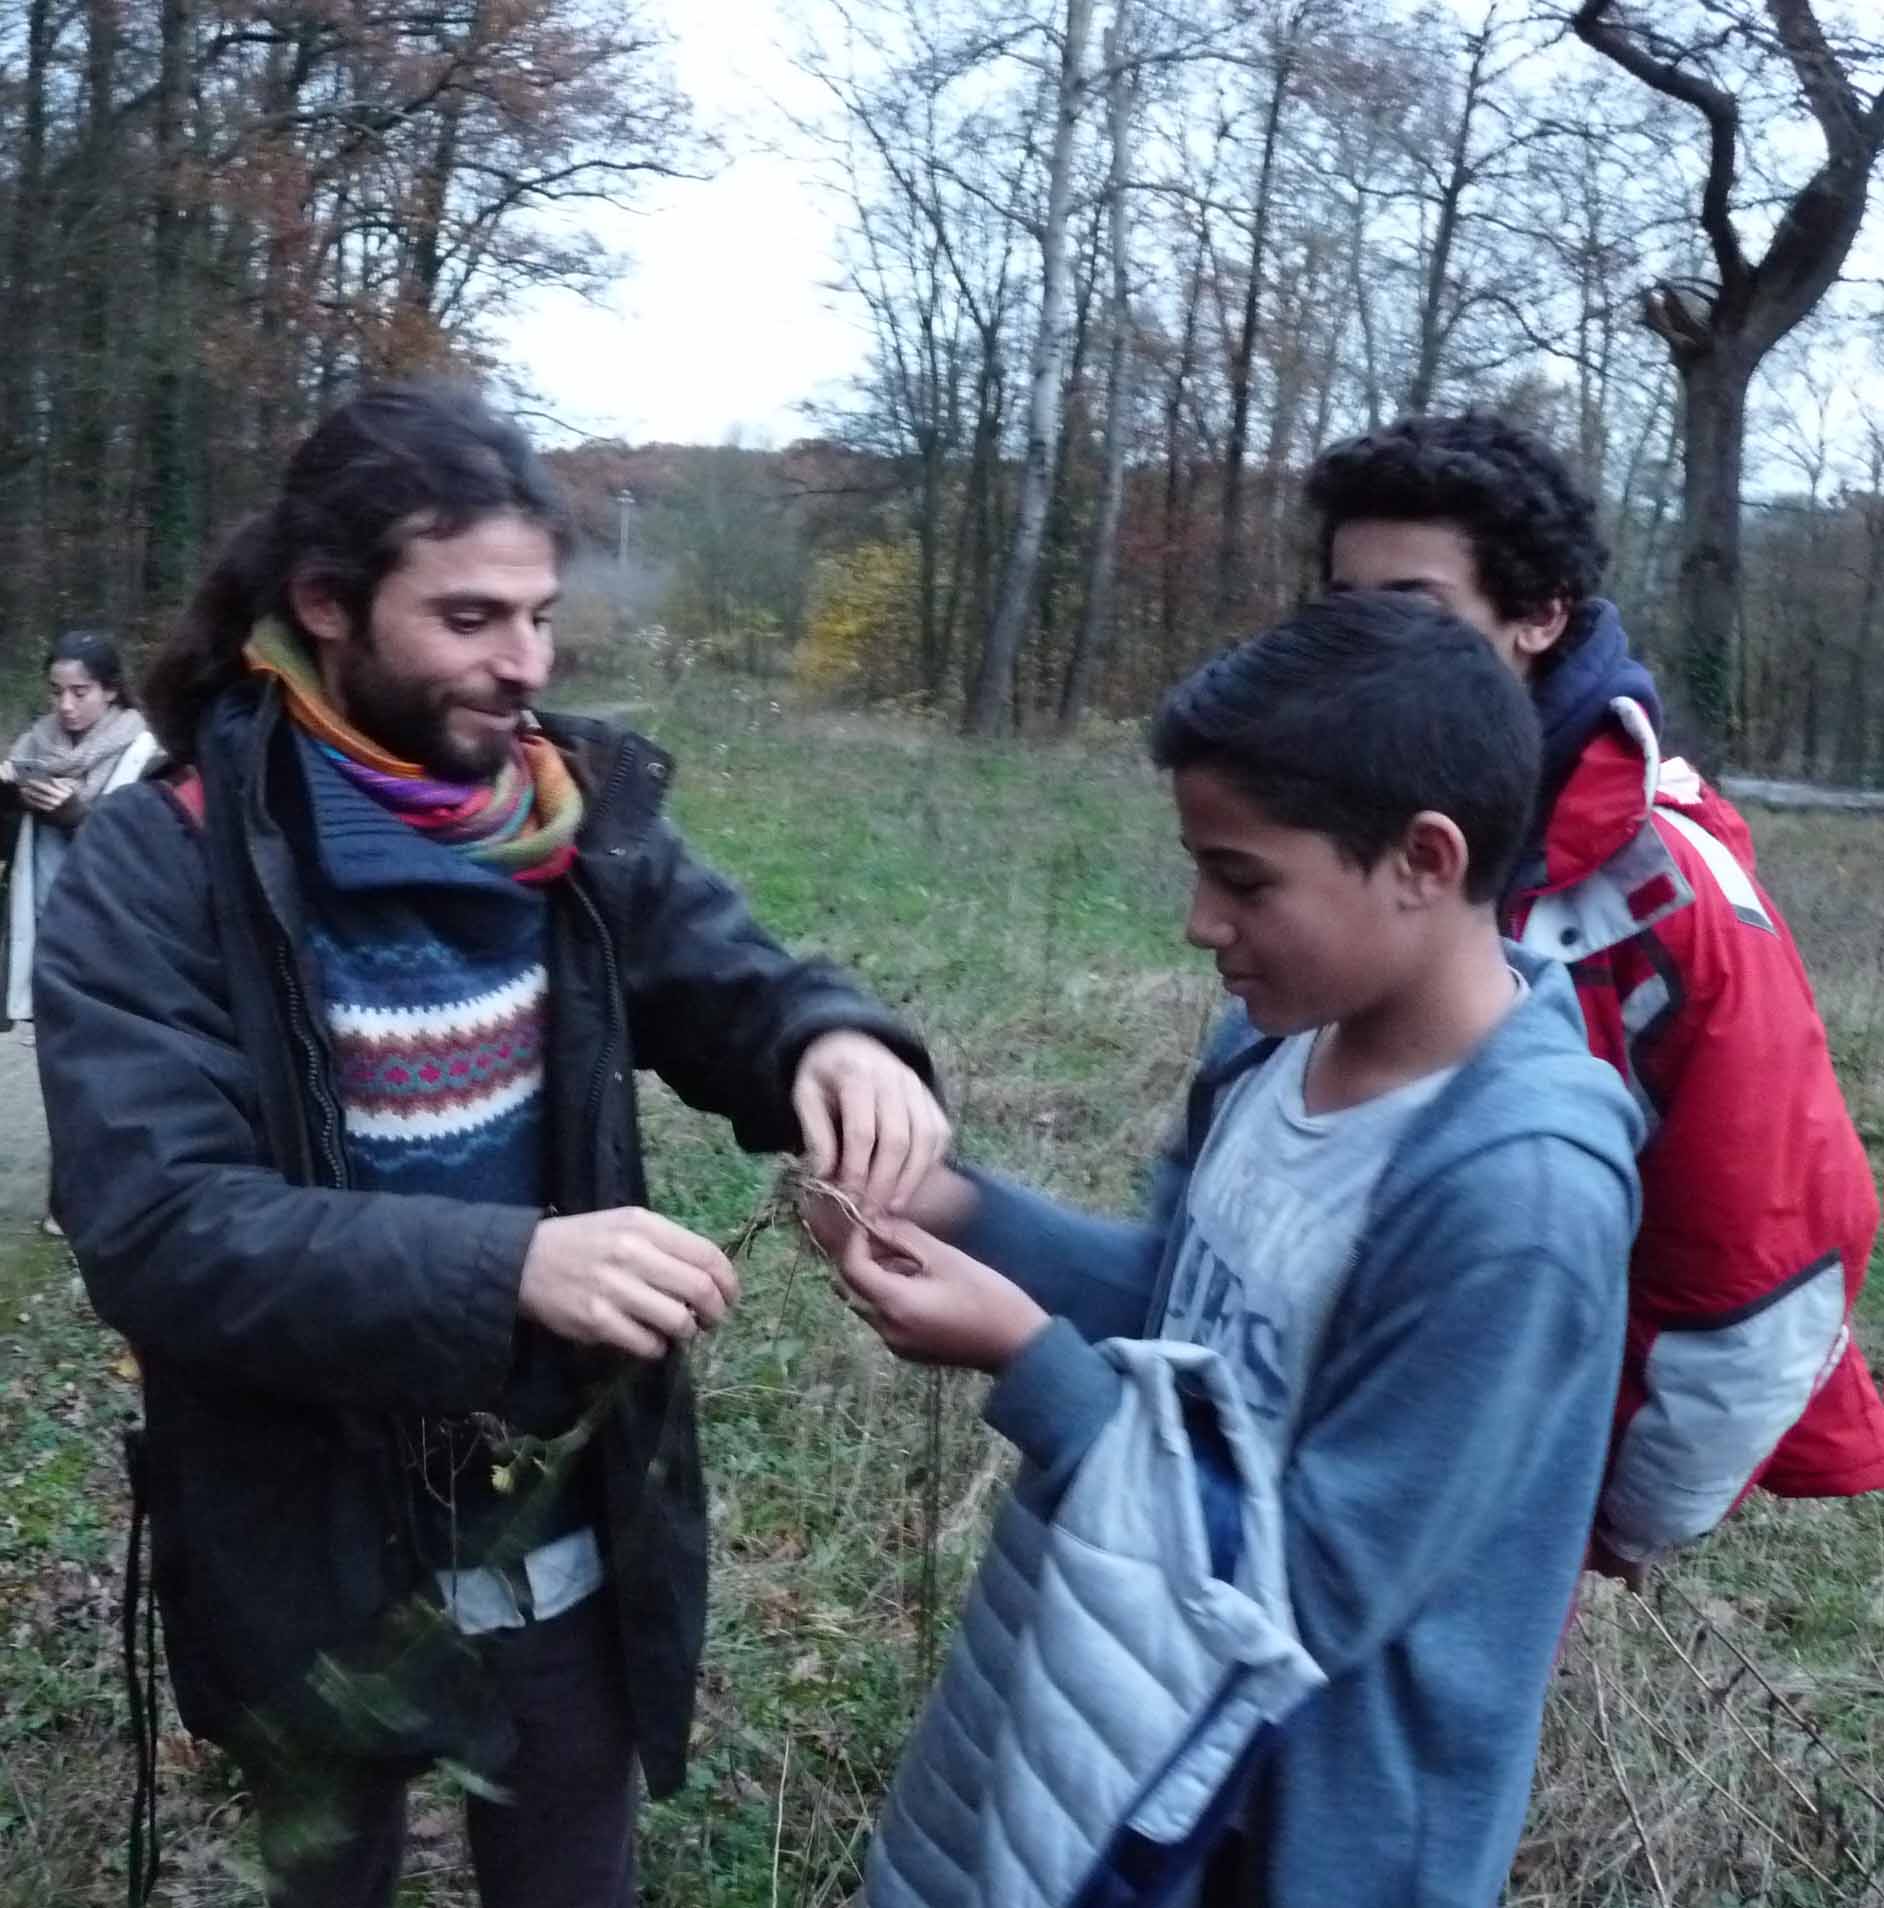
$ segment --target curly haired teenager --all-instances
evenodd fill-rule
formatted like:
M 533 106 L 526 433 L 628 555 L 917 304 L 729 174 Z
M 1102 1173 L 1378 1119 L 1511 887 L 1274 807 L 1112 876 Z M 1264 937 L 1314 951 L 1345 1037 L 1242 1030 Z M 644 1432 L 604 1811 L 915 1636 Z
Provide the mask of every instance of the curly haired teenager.
M 1783 1496 L 1843 1496 L 1884 1487 L 1884 1408 L 1848 1327 L 1879 1218 L 1872 1173 L 1841 1098 L 1810 985 L 1785 921 L 1755 875 L 1753 846 L 1742 817 L 1686 764 L 1661 754 L 1661 711 L 1652 676 L 1631 654 L 1615 607 L 1597 594 L 1606 561 L 1592 500 L 1549 446 L 1494 414 L 1415 417 L 1331 448 L 1310 472 L 1308 500 L 1319 519 L 1325 580 L 1334 588 L 1385 589 L 1427 597 L 1476 627 L 1530 690 L 1544 734 L 1538 823 L 1505 899 L 1509 922 L 1525 946 L 1569 961 L 1595 1052 L 1620 1072 L 1650 1122 L 1641 1166 L 1645 1217 L 1632 1259 L 1628 1347 L 1613 1448 L 1591 1555 L 1595 1566 L 1636 1581 L 1655 1556 L 1708 1533 L 1756 1483 Z

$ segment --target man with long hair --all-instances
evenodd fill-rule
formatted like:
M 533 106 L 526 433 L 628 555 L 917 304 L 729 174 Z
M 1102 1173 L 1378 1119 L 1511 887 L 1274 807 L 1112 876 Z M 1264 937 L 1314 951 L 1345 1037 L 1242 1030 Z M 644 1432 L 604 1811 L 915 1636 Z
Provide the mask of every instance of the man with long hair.
M 706 1513 L 684 1348 L 735 1303 L 736 1274 L 714 1244 L 648 1209 L 632 1078 L 647 1066 L 754 1149 L 794 1150 L 873 1205 L 898 1208 L 947 1143 L 921 1046 L 831 967 L 787 955 L 661 816 L 669 758 L 617 726 L 534 713 L 552 662 L 551 617 L 572 536 L 562 503 L 520 431 L 463 390 L 412 385 L 367 392 L 331 415 L 294 453 L 275 504 L 236 534 L 148 675 L 145 705 L 172 767 L 106 806 L 78 841 L 43 926 L 36 987 L 56 1205 L 99 1312 L 134 1344 L 144 1371 L 147 1435 L 138 1458 L 173 1685 L 185 1724 L 231 1748 L 253 1792 L 273 1903 L 386 1903 L 396 1885 L 408 1777 L 438 1760 L 470 1770 L 470 1848 L 486 1903 L 599 1908 L 631 1903 L 634 1765 L 657 1796 L 681 1781 L 704 1618 Z

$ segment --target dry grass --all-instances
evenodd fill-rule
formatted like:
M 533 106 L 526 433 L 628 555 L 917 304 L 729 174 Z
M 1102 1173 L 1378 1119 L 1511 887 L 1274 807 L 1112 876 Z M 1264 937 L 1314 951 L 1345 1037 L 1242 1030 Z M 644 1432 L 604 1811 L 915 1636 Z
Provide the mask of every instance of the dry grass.
M 697 709 L 659 673 L 636 692 L 658 706 L 636 717 L 678 749 L 680 818 L 706 854 L 748 883 L 762 916 L 791 938 L 831 948 L 915 1017 L 945 1066 L 968 1148 L 1029 1180 L 1094 1206 L 1129 1207 L 1145 1157 L 1174 1113 L 1215 989 L 1177 939 L 1178 870 L 1163 795 L 1129 748 L 980 750 L 938 733 L 842 718 L 802 725 L 764 694 L 717 681 Z M 1007 1473 L 1008 1455 L 978 1422 L 979 1383 L 900 1367 L 832 1297 L 825 1269 L 782 1228 L 754 1242 L 740 1318 L 698 1356 L 717 1573 L 692 1783 L 684 1797 L 649 1812 L 644 1908 L 828 1908 L 852 1892 L 869 1825 Z M 1595 1584 L 1551 1694 L 1536 1802 L 1508 1900 L 1525 1908 L 1861 1902 L 1884 1849 L 1871 1769 L 1884 1764 L 1884 1506 L 1756 1503 L 1678 1566 L 1649 1605 Z M 35 1480 L 0 1516 L 40 1507 L 0 1548 L 0 1607 L 13 1660 L 0 1679 L 0 1905 L 118 1900 L 129 1779 L 110 1625 L 121 1522 L 110 1427 L 122 1399 L 111 1348 L 74 1303 L 55 1253 L 15 1254 L 18 1368 L 0 1389 L 0 1474 Z M 1855 1104 L 1875 1132 L 1884 1122 L 1879 972 L 1884 942 L 1884 821 L 1757 817 L 1766 878 L 1799 933 Z M 164 1812 L 172 1859 L 158 1899 L 179 1908 L 255 1901 L 229 1771 L 173 1733 L 167 1737 Z M 730 1237 L 768 1193 L 771 1171 L 657 1089 L 647 1111 L 655 1202 L 716 1238 Z M 407 1904 L 472 1901 L 450 1795 L 436 1785 L 419 1799 Z M 60 1419 L 68 1383 L 96 1409 L 76 1426 Z

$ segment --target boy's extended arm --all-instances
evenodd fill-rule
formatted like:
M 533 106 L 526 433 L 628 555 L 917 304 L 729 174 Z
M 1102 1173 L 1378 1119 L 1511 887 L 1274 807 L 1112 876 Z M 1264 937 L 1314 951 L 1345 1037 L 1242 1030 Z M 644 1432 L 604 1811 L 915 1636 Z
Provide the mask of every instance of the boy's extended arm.
M 1174 1148 L 1159 1155 L 1146 1219 L 1127 1223 L 1085 1214 L 990 1174 L 968 1172 L 975 1200 L 966 1222 L 951 1229 L 952 1243 L 1007 1275 L 1054 1318 L 1012 1361 L 991 1391 L 984 1410 L 989 1425 L 1015 1445 L 1041 1473 L 1040 1488 L 1050 1497 L 1058 1492 L 1115 1408 L 1120 1382 L 1119 1372 L 1093 1348 L 1098 1339 L 1143 1335 L 1169 1229 L 1184 1185 L 1185 1167 Z
M 964 1221 L 945 1230 L 950 1243 L 1006 1275 L 1047 1311 L 1070 1322 L 1087 1339 L 1141 1334 L 1183 1173 L 1169 1156 L 1160 1159 L 1147 1217 L 1133 1222 L 1090 1215 L 999 1177 L 971 1169 L 961 1175 L 972 1189 L 972 1207 Z

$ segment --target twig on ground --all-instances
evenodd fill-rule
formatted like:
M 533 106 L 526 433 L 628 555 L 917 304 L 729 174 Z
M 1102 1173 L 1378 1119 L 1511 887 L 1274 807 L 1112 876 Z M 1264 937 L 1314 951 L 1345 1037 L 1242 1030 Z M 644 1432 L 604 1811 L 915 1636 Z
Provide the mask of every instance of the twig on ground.
M 1821 1883 L 1832 1886 L 1833 1878 L 1820 1869 L 1801 1848 L 1777 1827 L 1763 1818 L 1718 1781 L 1664 1726 L 1659 1723 L 1624 1689 L 1618 1687 L 1616 1694 L 1658 1742 L 1670 1750 L 1710 1789 L 1762 1834 L 1768 1837 Z
M 1684 1649 L 1648 1601 L 1638 1597 L 1638 1602 L 1657 1632 L 1706 1692 L 1710 1705 L 1718 1710 L 1745 1739 L 1755 1755 L 1774 1771 L 1810 1813 L 1816 1815 L 1820 1812 L 1815 1801 L 1786 1769 L 1781 1761 L 1762 1746 L 1756 1734 L 1730 1706 L 1726 1699 L 1733 1684 L 1718 1689 Z M 1744 1663 L 1736 1672 L 1736 1680 L 1747 1672 Z

